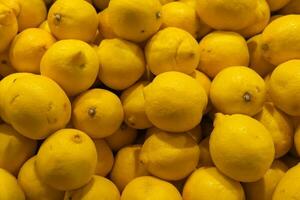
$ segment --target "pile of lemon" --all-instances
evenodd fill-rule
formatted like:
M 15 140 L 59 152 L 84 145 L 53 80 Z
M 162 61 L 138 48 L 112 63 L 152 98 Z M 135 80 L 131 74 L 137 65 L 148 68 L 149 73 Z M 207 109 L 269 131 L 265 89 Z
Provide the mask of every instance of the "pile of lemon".
M 57 0 L 0 0 L 0 170 L 0 200 L 300 200 L 300 90 L 300 0 L 294 0 Z

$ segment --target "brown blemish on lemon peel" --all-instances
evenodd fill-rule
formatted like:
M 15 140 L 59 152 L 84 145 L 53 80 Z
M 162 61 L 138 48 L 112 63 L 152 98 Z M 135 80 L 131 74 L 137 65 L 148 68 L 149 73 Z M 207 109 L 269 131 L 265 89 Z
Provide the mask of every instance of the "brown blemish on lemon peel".
M 244 92 L 243 98 L 245 102 L 250 102 L 252 98 L 251 94 L 247 92 L 245 94 Z
M 96 114 L 96 108 L 94 107 L 92 107 L 88 109 L 88 115 L 93 118 Z
M 73 136 L 72 139 L 75 143 L 81 143 L 82 141 L 82 137 L 78 134 L 77 134 Z

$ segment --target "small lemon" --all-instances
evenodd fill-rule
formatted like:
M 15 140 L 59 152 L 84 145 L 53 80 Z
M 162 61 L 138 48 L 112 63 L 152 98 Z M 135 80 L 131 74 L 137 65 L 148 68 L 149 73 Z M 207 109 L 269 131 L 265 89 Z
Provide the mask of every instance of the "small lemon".
M 25 200 L 25 196 L 24 193 L 21 188 L 18 184 L 16 178 L 4 169 L 0 168 L 0 199 L 3 200 Z
M 245 194 L 246 194 L 247 200 L 271 200 L 275 189 L 277 185 L 284 175 L 288 168 L 283 162 L 279 160 L 275 160 L 270 168 L 263 177 L 259 180 L 255 182 L 247 183 L 244 184 Z
M 185 31 L 181 29 L 173 27 L 169 27 L 160 31 L 153 36 L 149 41 L 145 49 L 145 53 L 147 61 L 148 66 L 152 73 L 156 75 L 164 72 L 173 71 L 177 71 L 182 72 L 187 74 L 191 74 L 197 67 L 199 62 L 199 47 L 196 40 L 192 35 Z
M 284 62 L 288 61 L 292 59 L 300 59 L 300 37 L 299 33 L 300 29 L 300 15 L 285 15 L 287 16 L 280 17 L 271 22 L 265 29 L 262 34 L 262 49 L 264 58 L 269 62 L 274 65 L 278 65 Z
M 17 35 L 13 41 L 10 47 L 9 57 L 12 65 L 19 72 L 27 72 L 39 74 L 40 72 L 40 63 L 42 58 L 45 53 L 57 40 L 48 32 L 44 30 L 37 28 L 28 28 Z
M 209 146 L 212 159 L 217 168 L 223 173 L 234 180 L 245 182 L 253 182 L 262 178 L 272 164 L 275 154 L 274 144 L 270 133 L 260 122 L 248 116 L 239 114 L 229 115 L 223 115 L 218 113 L 214 122 L 214 128 L 210 137 Z
M 48 21 L 46 20 L 40 24 L 39 28 L 44 30 L 48 32 L 48 33 L 52 33 L 51 32 Z
M 0 167 L 10 172 L 10 173 L 17 174 L 17 173 L 25 161 L 29 158 L 34 155 L 37 148 L 37 142 L 33 140 L 27 138 L 21 135 L 16 131 L 9 125 L 5 124 L 1 124 L 0 127 L 0 144 L 1 142 L 0 149 Z
M 152 123 L 151 123 L 146 115 L 145 110 L 145 100 L 143 92 L 144 88 L 150 83 L 146 81 L 140 81 L 142 82 L 138 82 L 129 88 L 124 91 L 120 97 L 122 102 L 123 107 L 125 116 L 124 115 L 125 121 L 125 123 L 129 126 L 136 129 L 144 129 L 152 127 Z
M 207 95 L 209 96 L 210 89 L 211 85 L 211 81 L 209 77 L 207 77 L 207 75 L 200 71 L 196 70 L 193 70 L 195 71 L 191 74 L 190 75 L 196 79 L 205 90 Z
M 214 166 L 214 164 L 211 157 L 209 150 L 209 139 L 211 138 L 207 137 L 206 138 L 202 140 L 199 144 L 200 151 L 201 153 L 200 158 L 198 164 L 198 168 L 206 166 Z
M 278 12 L 281 14 L 287 15 L 288 14 L 300 14 L 300 2 L 297 0 L 290 0 L 289 3 L 288 3 Z
M 147 199 L 164 200 L 182 200 L 182 198 L 179 192 L 172 184 L 154 177 L 148 176 L 144 176 L 133 179 L 128 185 L 127 185 L 123 191 L 121 196 L 121 200 L 143 200 Z
M 98 13 L 99 24 L 98 27 L 99 32 L 105 37 L 103 38 L 110 39 L 115 38 L 117 37 L 113 31 L 111 23 L 109 19 L 109 14 L 108 8 L 107 8 L 102 11 Z
M 98 26 L 98 20 L 97 13 L 95 9 L 92 5 L 85 1 L 79 0 L 74 0 L 70 2 L 69 0 L 57 0 L 50 8 L 47 19 L 50 27 L 51 31 L 55 37 L 61 40 L 64 39 L 76 39 L 81 40 L 87 42 L 91 42 L 95 36 Z
M 35 156 L 26 161 L 26 162 L 22 167 L 18 175 L 18 182 L 23 190 L 26 196 L 29 200 L 62 200 L 65 192 L 56 190 L 42 182 L 37 173 L 35 163 L 36 165 L 36 156 Z
M 18 31 L 18 26 L 16 17 L 13 10 L 0 2 L 0 36 L 1 34 L 0 41 L 0 53 L 4 52 L 9 46 L 11 42 L 16 35 Z
M 120 191 L 124 191 L 123 190 L 129 182 L 138 177 L 142 176 L 146 176 L 149 174 L 146 169 L 144 165 L 139 161 L 140 154 L 142 146 L 140 145 L 136 145 L 132 146 L 128 146 L 123 148 L 118 151 L 113 168 L 110 175 L 110 179 L 114 182 Z
M 123 90 L 134 84 L 143 74 L 145 70 L 145 61 L 143 52 L 141 48 L 137 45 L 128 41 L 120 39 L 104 39 L 100 44 L 98 51 L 99 61 L 100 61 L 99 78 L 105 85 L 113 89 L 118 90 Z
M 112 151 L 106 141 L 102 139 L 97 139 L 93 140 L 95 144 L 97 152 L 98 162 L 97 162 L 95 174 L 104 177 L 108 175 L 111 170 L 113 166 L 114 161 L 114 157 Z
M 273 194 L 272 200 L 296 200 L 300 199 L 299 188 L 300 190 L 300 185 L 298 180 L 300 179 L 300 166 L 299 164 L 289 169 L 280 181 L 276 187 L 276 188 Z
M 16 70 L 13 68 L 9 59 L 9 55 L 8 50 L 1 53 L 0 54 L 0 75 L 3 77 L 5 77 L 13 73 L 16 73 Z
M 89 183 L 83 187 L 79 189 L 72 191 L 68 192 L 67 191 L 64 199 L 67 200 L 71 200 L 69 199 L 76 200 L 94 200 L 98 199 L 109 200 L 120 200 L 120 193 L 115 185 L 109 180 L 103 177 L 99 176 L 93 176 L 93 177 Z
M 198 14 L 203 21 L 210 26 L 215 29 L 220 30 L 238 30 L 242 29 L 246 27 L 252 23 L 255 17 L 255 12 L 253 12 L 256 8 L 258 4 L 256 0 L 241 0 L 237 1 L 227 0 L 202 0 L 197 2 L 197 10 Z
M 52 45 L 44 55 L 42 58 L 40 70 L 42 75 L 50 78 L 57 82 L 66 92 L 68 95 L 73 96 L 85 91 L 91 87 L 95 81 L 97 77 L 99 69 L 99 63 L 98 56 L 95 50 L 88 44 L 82 41 L 78 40 L 61 40 Z
M 167 180 L 180 180 L 186 177 L 194 170 L 195 170 L 199 160 L 200 154 L 200 150 L 196 142 L 189 134 L 185 133 L 170 133 L 159 130 L 152 134 L 145 142 L 142 147 L 140 155 L 140 160 L 145 166 L 148 171 L 152 174 L 160 178 Z
M 111 135 L 105 138 L 108 144 L 113 151 L 117 151 L 122 148 L 129 145 L 134 143 L 134 142 L 137 137 L 137 130 L 132 128 L 125 124 L 122 124 L 118 130 L 116 131 Z
M 161 5 L 159 0 L 142 0 L 144 1 L 136 0 L 110 0 L 109 7 L 109 15 L 108 17 L 111 24 L 112 29 L 115 34 L 121 38 L 135 42 L 141 42 L 146 40 L 155 33 L 157 32 L 160 27 L 162 22 L 161 15 Z
M 100 10 L 103 10 L 107 8 L 109 4 L 110 0 L 92 0 L 94 6 Z
M 240 183 L 227 177 L 221 173 L 214 167 L 203 167 L 193 172 L 186 182 L 184 186 L 183 193 L 183 200 L 197 200 L 221 200 L 219 199 L 228 200 L 244 200 L 245 198 L 244 192 L 242 187 Z
M 82 187 L 90 181 L 95 171 L 97 162 L 97 151 L 94 142 L 85 133 L 75 129 L 61 129 L 53 134 L 44 141 L 39 150 L 36 159 L 36 168 L 38 175 L 43 182 L 56 189 L 61 190 L 73 190 Z
M 201 40 L 199 44 L 200 48 L 200 60 L 199 64 L 198 69 L 206 74 L 212 78 L 216 76 L 221 70 L 227 67 L 234 66 L 248 66 L 249 62 L 249 54 L 247 44 L 245 39 L 240 35 L 238 33 L 221 31 L 215 31 L 207 35 Z
M 300 60 L 290 60 L 278 66 L 273 72 L 269 81 L 269 93 L 272 99 L 276 106 L 286 113 L 293 116 L 300 116 L 300 108 L 299 104 L 300 98 L 300 84 L 299 86 L 300 79 L 299 74 L 300 76 Z
M 249 68 L 241 66 L 235 66 L 224 69 L 220 72 L 214 79 L 211 85 L 210 94 L 210 98 L 212 103 L 217 110 L 225 114 L 244 114 L 252 116 L 256 114 L 261 111 L 265 101 L 266 97 L 266 88 L 264 80 L 253 70 Z
M 205 111 L 208 100 L 205 91 L 196 80 L 188 75 L 178 72 L 166 72 L 157 76 L 148 86 L 144 88 L 145 104 L 146 115 L 151 122 L 157 127 L 163 130 L 174 132 L 182 132 L 187 131 L 195 127 L 201 121 L 203 112 Z
M 19 13 L 17 16 L 18 23 L 19 27 L 19 31 L 22 31 L 28 28 L 33 28 L 37 27 L 45 20 L 47 15 L 47 11 L 45 3 L 43 0 L 16 0 L 19 4 Z
M 266 0 L 270 7 L 271 11 L 276 11 L 282 8 L 290 2 L 290 0 Z
M 64 128 L 70 119 L 71 113 L 71 107 L 69 99 L 64 92 L 55 82 L 48 78 L 43 76 L 30 74 L 31 75 L 25 75 L 13 76 L 13 74 L 9 76 L 16 77 L 8 84 L 8 89 L 4 95 L 4 102 L 2 105 L 4 108 L 4 115 L 9 123 L 21 134 L 32 139 L 43 139 L 59 129 Z
M 101 89 L 92 89 L 85 92 L 76 98 L 73 103 L 73 118 L 72 116 L 73 123 L 76 128 L 85 132 L 92 138 L 103 138 L 113 134 L 119 128 L 122 123 L 123 119 L 123 110 L 120 99 L 113 93 L 107 90 Z

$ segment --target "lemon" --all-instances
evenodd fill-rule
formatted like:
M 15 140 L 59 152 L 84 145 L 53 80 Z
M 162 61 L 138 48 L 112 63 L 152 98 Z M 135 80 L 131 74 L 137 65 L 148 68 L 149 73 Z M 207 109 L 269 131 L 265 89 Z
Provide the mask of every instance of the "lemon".
M 270 10 L 268 3 L 267 4 L 266 0 L 258 0 L 258 4 L 255 10 L 255 18 L 253 22 L 247 27 L 238 31 L 240 34 L 247 38 L 251 37 L 259 33 L 261 33 L 268 24 L 269 22 L 271 13 Z
M 145 176 L 149 175 L 144 165 L 140 162 L 139 163 L 139 158 L 142 146 L 140 145 L 135 145 L 133 146 L 128 146 L 123 148 L 118 151 L 113 168 L 110 175 L 110 179 L 114 182 L 120 191 L 124 191 L 123 190 L 130 181 L 138 177 Z
M 97 151 L 94 142 L 84 132 L 74 129 L 61 129 L 46 139 L 43 143 L 38 152 L 36 159 L 36 169 L 39 176 L 43 182 L 56 189 L 61 190 L 73 190 L 82 187 L 90 181 L 95 171 L 97 162 Z
M 15 16 L 18 16 L 20 13 L 20 5 L 18 1 L 20 0 L 0 0 L 0 4 L 2 4 L 13 10 L 15 14 Z
M 294 134 L 293 125 L 289 118 L 286 114 L 279 110 L 271 103 L 266 103 L 263 108 L 263 109 L 260 113 L 255 116 L 255 118 L 259 121 L 268 129 L 272 136 L 275 147 L 275 157 L 277 158 L 281 157 L 287 153 L 291 148 L 293 143 L 293 136 Z
M 18 184 L 16 178 L 5 170 L 1 168 L 0 169 L 0 199 L 3 200 L 25 200 L 25 196 L 24 193 L 21 188 Z
M 262 47 L 263 55 L 266 60 L 274 65 L 278 65 L 283 63 L 292 59 L 300 59 L 300 38 L 299 34 L 300 28 L 300 15 L 285 15 L 287 16 L 280 17 L 276 19 L 268 25 L 265 29 L 262 34 Z
M 47 11 L 45 3 L 43 0 L 16 0 L 19 4 L 19 13 L 17 16 L 19 31 L 22 31 L 28 28 L 33 28 L 37 27 L 45 20 L 47 15 Z
M 44 30 L 37 28 L 28 28 L 17 35 L 13 41 L 10 47 L 9 57 L 12 65 L 19 72 L 27 72 L 39 74 L 40 72 L 40 63 L 42 58 L 45 53 L 57 40 L 48 32 Z
M 4 104 L 3 102 L 5 116 L 7 121 L 21 134 L 32 139 L 44 139 L 58 129 L 64 128 L 69 121 L 71 114 L 71 107 L 69 99 L 64 92 L 55 82 L 48 78 L 43 76 L 30 74 L 32 75 L 13 76 L 13 74 L 9 76 L 15 77 L 8 87 L 8 91 L 4 94 Z
M 116 131 L 111 135 L 105 138 L 109 146 L 113 151 L 117 151 L 122 148 L 131 144 L 133 144 L 137 137 L 137 130 L 132 128 L 125 124 L 122 124 L 118 130 Z
M 93 176 L 92 180 L 89 183 L 83 187 L 77 190 L 69 192 L 66 192 L 65 199 L 66 200 L 72 199 L 73 200 L 93 200 L 97 199 L 114 200 L 120 200 L 120 193 L 115 185 L 109 180 L 103 177 L 99 176 Z
M 270 133 L 260 122 L 248 116 L 239 114 L 231 115 L 227 115 L 217 114 L 214 123 L 214 128 L 209 141 L 209 147 L 212 159 L 217 168 L 223 173 L 234 180 L 245 182 L 253 182 L 262 178 L 272 164 L 275 153 L 274 144 Z
M 300 189 L 300 185 L 298 181 L 300 177 L 300 166 L 299 164 L 294 167 L 289 169 L 280 181 L 277 186 L 274 193 L 273 192 L 273 196 L 272 200 L 296 200 L 300 198 L 299 189 Z
M 255 12 L 253 12 L 256 8 L 258 4 L 256 0 L 241 0 L 237 1 L 227 0 L 202 0 L 197 2 L 197 10 L 198 14 L 203 21 L 210 26 L 215 29 L 220 30 L 238 30 L 242 29 L 246 27 L 252 23 L 255 17 Z
M 154 177 L 148 176 L 144 176 L 142 177 L 138 177 L 133 180 L 127 185 L 123 191 L 121 196 L 121 200 L 142 200 L 146 199 L 173 200 L 182 200 L 182 198 L 179 192 L 178 191 L 172 184 Z
M 297 127 L 295 131 L 294 138 L 294 146 L 297 154 L 300 155 L 300 127 Z
M 290 0 L 289 3 L 288 3 L 278 12 L 281 14 L 300 14 L 300 2 L 297 0 Z
M 104 36 L 104 38 L 108 39 L 115 38 L 117 37 L 113 31 L 113 29 L 110 21 L 108 8 L 107 8 L 102 11 L 98 13 L 99 24 L 98 27 L 99 32 Z
M 300 87 L 297 85 L 300 81 L 299 73 L 300 75 L 300 60 L 290 60 L 278 66 L 273 72 L 269 81 L 269 93 L 272 99 L 276 106 L 286 113 L 293 116 L 299 116 L 300 114 L 299 99 L 300 101 Z
M 209 95 L 211 85 L 211 81 L 209 77 L 204 73 L 200 71 L 196 70 L 193 70 L 195 71 L 191 74 L 190 75 L 196 79 L 205 90 L 206 94 Z
M 216 76 L 212 83 L 210 91 L 210 98 L 212 103 L 217 110 L 225 114 L 244 114 L 252 116 L 256 114 L 261 111 L 265 101 L 266 97 L 266 88 L 264 80 L 253 70 L 249 68 L 241 66 L 233 66 L 235 67 L 230 67 L 223 70 Z
M 249 39 L 247 42 L 248 47 L 250 56 L 250 68 L 251 68 L 257 72 L 260 76 L 264 77 L 275 69 L 275 66 L 270 63 L 264 59 L 263 55 L 262 46 L 262 35 L 260 34 L 257 35 Z
M 150 128 L 152 125 L 145 113 L 145 101 L 143 91 L 145 87 L 150 83 L 146 81 L 140 81 L 135 84 L 129 88 L 122 92 L 121 99 L 124 111 L 125 116 L 124 117 L 125 123 L 129 126 L 136 129 L 143 129 Z
M 33 140 L 27 138 L 21 135 L 16 131 L 9 125 L 5 124 L 1 124 L 0 127 L 0 144 L 1 142 L 0 149 L 0 167 L 10 172 L 10 173 L 17 174 L 20 168 L 27 159 L 34 155 L 37 148 L 37 142 Z
M 95 50 L 88 44 L 82 41 L 78 40 L 62 40 L 57 42 L 49 48 L 42 58 L 40 70 L 42 75 L 50 78 L 57 82 L 66 92 L 68 95 L 73 96 L 85 91 L 92 86 L 96 79 L 98 74 L 99 67 L 99 63 L 98 56 Z
M 148 119 L 157 127 L 163 130 L 174 132 L 182 132 L 190 130 L 200 123 L 202 115 L 206 108 L 207 102 L 207 96 L 204 90 L 196 80 L 188 75 L 178 72 L 166 72 L 157 76 L 148 86 L 144 88 L 145 104 L 145 109 Z
M 290 2 L 290 0 L 266 0 L 270 7 L 271 11 L 276 11 L 282 8 Z
M 152 134 L 145 142 L 142 147 L 140 155 L 140 160 L 145 166 L 148 171 L 152 174 L 160 178 L 167 180 L 180 180 L 186 177 L 194 170 L 195 170 L 199 160 L 200 154 L 200 150 L 196 142 L 189 134 L 183 133 L 170 133 L 159 130 Z
M 95 174 L 99 175 L 104 177 L 108 175 L 111 170 L 113 166 L 114 161 L 114 157 L 112 151 L 106 141 L 102 139 L 95 139 L 97 140 L 93 140 L 95 144 L 97 151 L 98 162 L 96 166 L 96 169 Z
M 275 160 L 270 168 L 263 177 L 259 180 L 255 182 L 249 183 L 245 183 L 244 186 L 245 191 L 247 199 L 248 200 L 271 200 L 272 198 L 273 193 L 277 185 L 288 169 L 286 165 L 281 161 L 277 160 Z
M 18 26 L 16 17 L 13 10 L 0 2 L 0 36 L 1 34 L 0 41 L 0 53 L 4 52 L 8 47 L 9 47 L 10 43 L 16 35 L 18 31 Z
M 103 138 L 113 134 L 120 126 L 123 120 L 123 110 L 120 99 L 113 93 L 107 90 L 101 89 L 91 89 L 78 96 L 73 103 L 73 115 L 72 120 L 75 127 L 76 128 L 85 132 L 92 138 Z
M 94 6 L 100 10 L 103 10 L 108 7 L 110 0 L 92 0 Z
M 173 71 L 177 71 L 185 73 L 190 74 L 196 69 L 199 62 L 199 48 L 197 42 L 193 36 L 187 32 L 181 29 L 174 27 L 169 27 L 160 31 L 153 36 L 149 41 L 145 49 L 145 53 L 147 62 L 149 68 L 153 74 L 157 75 L 164 72 Z
M 246 41 L 242 36 L 236 33 L 232 32 L 218 31 L 207 34 L 199 43 L 200 49 L 200 60 L 199 64 L 198 69 L 206 74 L 212 78 L 216 76 L 222 69 L 232 66 L 248 66 L 249 62 L 249 54 Z
M 123 90 L 134 84 L 143 74 L 145 70 L 145 61 L 143 52 L 141 48 L 137 45 L 133 43 L 120 39 L 104 39 L 100 44 L 98 51 L 99 61 L 100 61 L 99 78 L 105 85 L 113 89 L 118 90 Z
M 209 150 L 209 139 L 211 138 L 207 137 L 206 138 L 202 140 L 199 144 L 200 151 L 201 153 L 200 158 L 198 164 L 198 168 L 206 166 L 214 166 L 214 164 L 211 157 Z
M 13 73 L 16 73 L 16 70 L 13 68 L 9 59 L 9 55 L 8 51 L 4 51 L 3 53 L 0 53 L 0 75 L 3 77 L 5 77 Z
M 221 173 L 214 167 L 203 167 L 193 172 L 186 182 L 184 186 L 183 193 L 183 200 L 191 200 L 195 199 L 208 200 L 217 200 L 221 199 L 226 200 L 244 200 L 245 198 L 243 189 L 240 183 L 227 177 Z
M 22 166 L 18 175 L 18 182 L 23 190 L 27 198 L 31 200 L 59 200 L 63 199 L 64 193 L 63 191 L 59 191 L 49 186 L 42 182 L 38 175 L 36 171 L 35 162 L 36 164 L 36 156 L 35 156 L 31 158 Z
M 136 0 L 110 0 L 109 7 L 108 6 L 109 12 L 108 17 L 111 24 L 112 29 L 115 34 L 121 38 L 132 41 L 137 42 L 141 42 L 146 40 L 150 37 L 157 32 L 160 27 L 162 22 L 161 15 L 161 5 L 159 0 L 142 0 L 144 1 Z
M 75 0 L 71 2 L 71 4 L 69 0 L 57 0 L 51 7 L 48 13 L 48 18 L 47 18 L 49 25 L 50 29 L 54 36 L 60 40 L 65 39 L 76 39 L 81 40 L 87 42 L 91 42 L 95 36 L 98 26 L 98 19 L 96 11 L 92 5 L 85 1 L 79 0 Z
M 46 20 L 40 24 L 39 28 L 44 30 L 48 32 L 48 33 L 52 33 L 51 32 L 48 21 Z

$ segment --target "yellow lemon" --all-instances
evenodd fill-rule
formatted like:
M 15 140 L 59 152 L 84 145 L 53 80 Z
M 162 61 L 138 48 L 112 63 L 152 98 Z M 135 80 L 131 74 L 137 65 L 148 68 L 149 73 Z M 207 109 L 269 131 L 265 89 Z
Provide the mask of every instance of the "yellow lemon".
M 120 200 L 120 193 L 115 185 L 109 180 L 103 177 L 99 176 L 93 176 L 93 177 L 89 183 L 83 187 L 79 189 L 72 191 L 68 192 L 67 191 L 64 199 L 67 200 L 71 200 L 69 199 L 76 200 L 93 200 L 97 199 L 114 200 Z
M 300 155 L 300 127 L 297 127 L 295 131 L 294 140 L 294 146 L 297 154 Z
M 268 24 L 269 22 L 271 13 L 270 10 L 268 3 L 267 4 L 266 0 L 258 0 L 258 4 L 255 10 L 255 18 L 253 22 L 247 27 L 238 31 L 240 34 L 247 38 L 251 37 L 259 33 L 261 33 Z
M 192 173 L 192 174 L 188 179 L 184 186 L 183 193 L 183 200 L 201 200 L 217 200 L 221 199 L 226 200 L 245 200 L 244 192 L 242 187 L 240 183 L 227 177 L 221 173 L 214 167 L 204 167 L 199 169 Z
M 293 125 L 289 118 L 286 114 L 279 110 L 271 103 L 266 103 L 263 108 L 263 109 L 260 113 L 255 116 L 255 118 L 259 121 L 268 129 L 272 136 L 275 147 L 275 157 L 277 158 L 281 157 L 287 153 L 291 149 L 293 142 L 293 136 L 294 134 Z
M 140 160 L 145 166 L 148 171 L 152 174 L 160 178 L 167 180 L 180 180 L 188 176 L 192 171 L 196 169 L 199 160 L 200 154 L 200 150 L 196 142 L 189 134 L 183 133 L 170 133 L 159 130 L 152 134 L 145 142 L 142 147 L 140 155 Z
M 104 39 L 100 44 L 98 49 L 98 53 L 100 64 L 99 75 L 99 79 L 107 86 L 113 89 L 118 90 L 122 90 L 127 88 L 135 83 L 143 74 L 145 70 L 145 61 L 143 52 L 141 48 L 137 45 L 133 43 L 120 39 Z
M 43 143 L 38 152 L 36 159 L 36 169 L 39 176 L 43 182 L 56 189 L 61 190 L 73 190 L 82 187 L 90 181 L 95 171 L 97 162 L 97 151 L 94 142 L 85 133 L 75 129 L 61 129 L 46 139 Z
M 21 188 L 18 184 L 16 178 L 4 169 L 0 168 L 0 199 L 3 200 L 25 200 L 25 196 L 24 193 Z
M 44 30 L 48 32 L 48 33 L 52 33 L 51 32 L 48 21 L 46 20 L 40 24 L 39 28 Z
M 32 139 L 44 139 L 58 129 L 64 128 L 70 119 L 71 113 L 71 107 L 69 99 L 64 92 L 55 82 L 48 78 L 43 76 L 30 74 L 32 75 L 25 75 L 14 78 L 10 84 L 11 84 L 4 95 L 4 112 L 8 122 L 21 134 Z
M 125 123 L 129 126 L 136 129 L 143 129 L 150 128 L 152 125 L 145 113 L 145 101 L 143 91 L 145 87 L 150 83 L 146 81 L 140 81 L 142 82 L 138 82 L 123 92 L 120 98 L 121 98 L 125 116 L 124 115 L 125 121 Z
M 239 114 L 231 115 L 227 115 L 217 114 L 214 123 L 214 128 L 210 138 L 209 147 L 212 159 L 217 168 L 223 173 L 234 180 L 245 182 L 253 182 L 262 178 L 272 164 L 275 153 L 274 144 L 270 133 L 260 122 L 248 116 Z
M 28 28 L 33 28 L 37 27 L 45 20 L 47 15 L 47 11 L 45 3 L 43 0 L 16 0 L 19 4 L 20 10 L 18 15 L 17 16 L 18 23 L 19 27 L 19 31 L 22 31 Z
M 300 75 L 300 60 L 290 60 L 280 65 L 275 69 L 271 75 L 269 82 L 269 93 L 272 99 L 276 106 L 286 113 L 293 116 L 300 116 L 300 108 L 299 104 L 300 98 L 300 88 L 299 84 L 300 80 L 299 73 Z
M 98 26 L 98 20 L 97 13 L 93 6 L 86 1 L 78 0 L 71 1 L 67 0 L 57 0 L 51 7 L 48 13 L 48 18 L 47 18 L 51 31 L 55 37 L 61 40 L 64 39 L 76 39 L 81 40 L 87 42 L 91 42 L 95 36 Z
M 13 73 L 16 73 L 16 70 L 13 68 L 9 59 L 9 55 L 8 51 L 4 51 L 6 52 L 0 53 L 0 75 L 3 77 L 5 77 Z
M 206 166 L 214 166 L 214 164 L 211 157 L 209 150 L 209 137 L 206 137 L 206 138 L 202 140 L 199 144 L 200 151 L 201 153 L 200 158 L 198 164 L 198 168 Z
M 85 91 L 92 86 L 96 79 L 98 74 L 99 66 L 99 62 L 97 54 L 95 50 L 88 44 L 82 41 L 78 40 L 62 40 L 57 42 L 49 48 L 42 58 L 40 70 L 41 70 L 41 74 L 50 78 L 57 82 L 66 92 L 68 95 L 73 96 Z
M 278 12 L 281 14 L 300 14 L 300 2 L 297 0 L 290 0 L 289 3 L 288 3 Z
M 13 10 L 15 14 L 15 16 L 18 16 L 20 12 L 20 5 L 18 1 L 20 0 L 0 0 L 0 4 L 2 4 Z
M 137 130 L 132 128 L 125 124 L 122 124 L 118 130 L 116 131 L 111 135 L 105 138 L 109 146 L 113 151 L 117 151 L 122 148 L 131 144 L 133 144 L 137 137 Z
M 252 116 L 256 114 L 261 111 L 265 101 L 266 97 L 266 88 L 264 80 L 253 70 L 249 68 L 241 66 L 233 66 L 235 67 L 230 67 L 223 70 L 215 77 L 212 83 L 210 91 L 210 98 L 212 103 L 217 110 L 225 114 L 244 114 Z
M 96 166 L 96 169 L 95 174 L 99 175 L 104 177 L 108 175 L 108 174 L 111 170 L 113 166 L 114 161 L 114 157 L 112 151 L 106 141 L 102 139 L 95 139 L 97 140 L 93 140 L 95 144 L 97 152 L 98 162 Z
M 138 177 L 142 176 L 146 176 L 149 174 L 148 173 L 145 167 L 139 160 L 139 158 L 142 146 L 140 145 L 136 145 L 132 146 L 128 146 L 123 148 L 118 151 L 113 168 L 110 175 L 110 179 L 114 182 L 120 191 L 124 191 L 123 190 L 129 182 Z
M 27 138 L 21 135 L 16 131 L 9 125 L 5 124 L 1 124 L 0 127 L 0 144 L 1 142 L 0 149 L 0 167 L 10 172 L 10 173 L 17 174 L 20 168 L 27 159 L 34 155 L 37 148 L 37 142 L 33 140 Z
M 200 71 L 196 70 L 193 70 L 195 71 L 191 74 L 190 75 L 196 79 L 205 90 L 207 95 L 209 95 L 209 93 L 211 85 L 211 81 L 207 75 Z
M 40 63 L 42 58 L 45 53 L 57 40 L 48 32 L 44 30 L 37 28 L 28 28 L 17 35 L 13 41 L 10 47 L 9 57 L 12 65 L 19 72 L 27 72 L 39 74 L 40 72 Z
M 266 0 L 270 7 L 271 11 L 276 11 L 282 8 L 290 2 L 290 0 Z
M 300 199 L 299 188 L 300 190 L 300 185 L 298 180 L 300 179 L 300 166 L 299 164 L 294 167 L 289 169 L 280 181 L 277 186 L 273 194 L 272 200 L 296 200 Z
M 215 29 L 222 30 L 238 30 L 242 29 L 246 27 L 252 23 L 255 17 L 255 13 L 253 12 L 256 8 L 258 4 L 256 0 L 241 0 L 237 1 L 227 0 L 202 0 L 197 2 L 197 10 L 198 14 L 203 21 L 210 26 Z
M 188 74 L 192 73 L 197 67 L 199 62 L 199 48 L 197 42 L 193 36 L 187 32 L 181 29 L 173 27 L 169 27 L 160 31 L 153 36 L 149 41 L 145 49 L 145 53 L 147 61 L 148 66 L 152 73 L 156 75 L 164 72 L 173 71 L 177 71 L 182 72 Z
M 216 76 L 221 70 L 230 66 L 248 66 L 249 62 L 249 54 L 246 41 L 243 37 L 236 33 L 232 32 L 219 31 L 215 31 L 207 35 L 201 40 L 199 44 L 200 48 L 200 60 L 199 64 L 198 69 L 206 74 L 212 78 Z
M 11 42 L 16 35 L 18 31 L 18 25 L 16 17 L 13 10 L 0 2 L 0 36 L 1 34 L 0 41 L 0 53 L 4 52 L 9 46 Z
M 117 37 L 113 31 L 111 23 L 109 19 L 109 14 L 108 8 L 107 8 L 102 11 L 98 13 L 99 24 L 98 27 L 99 32 L 104 36 L 104 38 L 108 39 L 115 38 Z
M 144 88 L 145 104 L 146 115 L 153 124 L 160 129 L 172 132 L 182 132 L 187 131 L 195 127 L 201 121 L 203 112 L 205 111 L 208 100 L 205 91 L 196 80 L 188 75 L 178 72 L 166 72 L 157 76 L 148 86 Z
M 127 185 L 123 191 L 121 196 L 121 200 L 140 200 L 144 199 L 175 200 L 182 200 L 182 198 L 178 190 L 172 184 L 154 177 L 148 176 L 144 176 L 142 177 L 138 177 L 133 180 Z
M 292 59 L 300 59 L 300 37 L 299 33 L 300 29 L 300 15 L 285 15 L 287 16 L 280 17 L 271 22 L 265 29 L 262 34 L 262 47 L 263 55 L 266 60 L 274 65 L 278 65 L 284 62 L 288 61 Z
M 247 200 L 271 200 L 275 189 L 277 185 L 282 178 L 285 174 L 285 173 L 288 169 L 286 165 L 281 161 L 277 160 L 275 160 L 270 168 L 263 177 L 259 180 L 255 182 L 247 183 L 244 184 L 245 193 L 247 198 Z
M 107 90 L 101 89 L 91 89 L 78 96 L 73 103 L 73 118 L 72 116 L 73 123 L 76 128 L 85 132 L 92 138 L 103 138 L 113 134 L 119 128 L 122 123 L 123 119 L 123 110 L 120 99 L 113 93 Z
M 260 76 L 264 77 L 275 69 L 275 66 L 270 63 L 264 59 L 266 58 L 263 57 L 262 44 L 262 35 L 260 34 L 249 39 L 247 42 L 248 47 L 250 56 L 250 68 L 251 68 L 257 72 Z
M 136 0 L 110 0 L 109 7 L 108 6 L 109 12 L 109 18 L 113 32 L 118 36 L 123 39 L 130 40 L 136 42 L 141 42 L 146 40 L 155 33 L 157 32 L 160 27 L 162 22 L 161 15 L 161 5 L 159 0 L 142 0 L 144 1 Z
M 56 190 L 42 182 L 37 173 L 35 163 L 36 165 L 36 156 L 35 156 L 26 161 L 26 162 L 22 167 L 18 175 L 18 182 L 23 190 L 26 196 L 29 200 L 62 200 L 65 192 Z
M 110 0 L 92 0 L 94 6 L 100 10 L 103 10 L 108 7 Z

